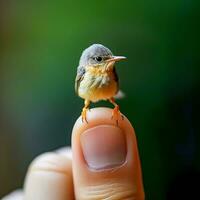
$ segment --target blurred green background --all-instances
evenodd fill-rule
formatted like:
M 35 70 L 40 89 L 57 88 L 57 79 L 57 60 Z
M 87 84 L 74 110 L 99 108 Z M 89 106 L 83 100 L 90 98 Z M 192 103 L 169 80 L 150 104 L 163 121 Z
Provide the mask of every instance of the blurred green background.
M 117 70 L 119 74 L 121 87 L 127 97 L 119 101 L 122 112 L 126 114 L 135 127 L 137 136 L 142 165 L 146 199 L 154 200 L 175 199 L 175 195 L 187 188 L 187 192 L 194 189 L 192 183 L 199 175 L 200 168 L 199 149 L 200 140 L 199 135 L 199 105 L 200 100 L 199 91 L 200 82 L 199 73 L 199 40 L 200 30 L 199 26 L 200 14 L 198 1 L 186 0 L 173 0 L 163 1 L 155 0 L 93 1 L 71 2 L 62 0 L 58 1 L 9 0 L 1 1 L 0 10 L 0 197 L 13 190 L 22 186 L 23 180 L 28 166 L 33 158 L 43 152 L 50 151 L 62 146 L 70 145 L 71 130 L 76 119 L 80 114 L 83 101 L 74 94 L 74 81 L 79 58 L 83 49 L 94 43 L 101 43 L 109 47 L 115 55 L 127 55 L 128 61 L 119 63 Z M 111 106 L 104 102 L 93 106 Z

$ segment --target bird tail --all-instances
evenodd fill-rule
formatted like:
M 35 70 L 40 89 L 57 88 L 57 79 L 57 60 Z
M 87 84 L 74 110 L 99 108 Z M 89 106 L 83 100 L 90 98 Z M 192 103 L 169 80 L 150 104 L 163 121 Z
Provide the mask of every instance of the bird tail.
M 125 98 L 126 95 L 125 94 L 123 91 L 119 90 L 115 96 L 113 97 L 116 99 L 120 99 Z

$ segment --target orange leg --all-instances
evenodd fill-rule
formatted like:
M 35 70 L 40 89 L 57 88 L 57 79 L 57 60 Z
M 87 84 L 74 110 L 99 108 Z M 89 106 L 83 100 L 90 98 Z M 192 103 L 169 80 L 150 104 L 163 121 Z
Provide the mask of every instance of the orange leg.
M 82 122 L 84 122 L 84 121 L 88 123 L 87 118 L 86 116 L 87 112 L 90 102 L 89 100 L 85 100 L 84 102 L 84 106 L 82 110 L 81 117 L 82 115 Z
M 112 98 L 108 100 L 115 106 L 112 112 L 112 119 L 115 119 L 116 121 L 116 123 L 118 126 L 119 116 L 122 118 L 123 121 L 124 117 L 120 112 L 119 107 L 119 105 L 117 105 L 114 99 L 115 98 Z

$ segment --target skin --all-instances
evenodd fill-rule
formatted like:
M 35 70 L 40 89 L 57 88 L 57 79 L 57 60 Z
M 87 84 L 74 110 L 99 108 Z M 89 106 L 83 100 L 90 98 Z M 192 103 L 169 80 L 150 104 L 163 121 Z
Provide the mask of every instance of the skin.
M 31 164 L 27 173 L 24 185 L 24 191 L 19 192 L 6 197 L 2 200 L 22 200 L 23 196 L 26 200 L 38 199 L 43 200 L 74 200 L 97 200 L 101 199 L 118 200 L 126 199 L 131 200 L 144 200 L 144 193 L 141 170 L 136 138 L 134 130 L 132 126 L 126 117 L 122 120 L 119 121 L 118 127 L 116 127 L 115 122 L 110 117 L 112 114 L 112 110 L 107 108 L 96 108 L 87 113 L 90 124 L 82 123 L 80 116 L 75 124 L 72 133 L 72 149 L 68 148 L 65 148 L 56 152 L 45 153 L 36 158 Z M 89 166 L 84 157 L 82 145 L 83 140 L 82 139 L 83 134 L 91 133 L 94 130 L 98 131 L 99 127 L 103 130 L 121 130 L 118 132 L 106 133 L 104 143 L 108 142 L 110 137 L 121 137 L 125 138 L 126 154 L 127 154 L 124 162 L 119 165 L 98 170 L 90 167 Z M 103 147 L 99 145 L 93 145 L 90 141 L 90 144 L 95 152 Z M 104 150 L 109 153 L 109 149 L 113 144 L 104 145 L 108 147 Z M 88 134 L 86 142 L 91 139 L 92 135 Z M 89 153 L 93 153 L 91 149 L 89 149 Z M 124 134 L 120 136 L 121 132 Z M 96 161 L 99 161 L 97 157 Z

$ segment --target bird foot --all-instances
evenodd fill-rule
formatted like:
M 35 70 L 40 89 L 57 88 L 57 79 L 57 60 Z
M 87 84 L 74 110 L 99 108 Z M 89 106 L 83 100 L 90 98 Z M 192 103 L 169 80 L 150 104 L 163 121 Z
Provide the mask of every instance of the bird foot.
M 117 106 L 115 106 L 112 112 L 112 116 L 111 119 L 114 119 L 116 122 L 117 127 L 118 125 L 120 116 L 123 121 L 124 119 L 124 117 L 120 112 L 118 104 Z
M 86 123 L 88 123 L 87 118 L 86 114 L 87 116 L 87 112 L 88 108 L 83 108 L 82 111 L 81 115 L 83 124 L 85 120 Z

